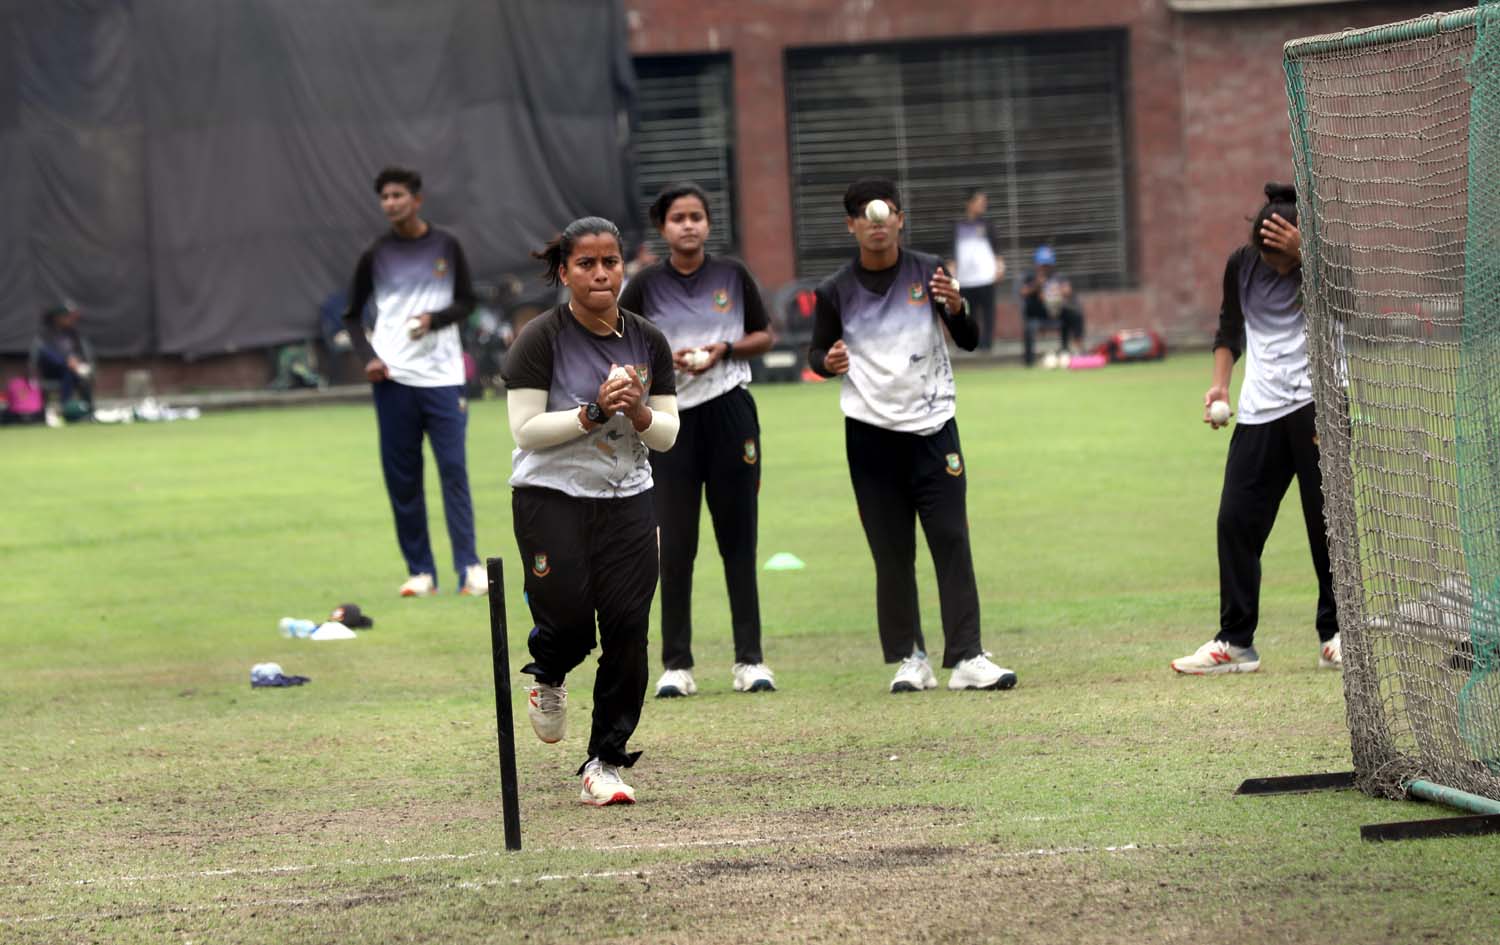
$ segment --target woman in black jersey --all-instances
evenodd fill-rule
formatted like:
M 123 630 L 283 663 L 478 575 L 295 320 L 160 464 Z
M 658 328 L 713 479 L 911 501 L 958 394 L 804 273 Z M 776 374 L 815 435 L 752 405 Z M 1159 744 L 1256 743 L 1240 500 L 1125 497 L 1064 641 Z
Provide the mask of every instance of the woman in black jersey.
M 620 233 L 612 222 L 592 216 L 572 222 L 538 257 L 546 263 L 548 281 L 568 287 L 571 298 L 527 324 L 508 353 L 504 367 L 509 423 L 515 442 L 512 477 L 514 527 L 524 569 L 526 597 L 535 623 L 528 640 L 532 660 L 521 671 L 536 677 L 529 694 L 529 717 L 540 740 L 553 744 L 565 733 L 566 677 L 595 646 L 596 621 L 601 653 L 596 677 L 591 735 L 581 774 L 584 804 L 634 803 L 635 793 L 618 770 L 633 765 L 640 753 L 626 750 L 638 722 L 648 680 L 647 631 L 659 566 L 649 450 L 670 450 L 679 430 L 671 351 L 663 334 L 651 323 L 616 306 L 623 270 Z
M 647 317 L 663 331 L 672 347 L 677 379 L 681 429 L 676 446 L 668 453 L 653 453 L 654 497 L 661 532 L 662 654 L 664 671 L 656 686 L 657 697 L 694 695 L 691 611 L 692 576 L 698 545 L 701 496 L 706 496 L 728 589 L 735 654 L 731 682 L 736 692 L 774 691 L 774 676 L 763 660 L 756 574 L 757 515 L 762 461 L 756 405 L 747 389 L 750 378 L 749 360 L 766 352 L 773 344 L 768 318 L 754 278 L 740 261 L 710 256 L 704 248 L 711 224 L 706 193 L 694 183 L 678 183 L 663 190 L 650 209 L 650 218 L 670 247 L 670 257 L 645 267 L 628 283 L 620 298 L 620 307 Z

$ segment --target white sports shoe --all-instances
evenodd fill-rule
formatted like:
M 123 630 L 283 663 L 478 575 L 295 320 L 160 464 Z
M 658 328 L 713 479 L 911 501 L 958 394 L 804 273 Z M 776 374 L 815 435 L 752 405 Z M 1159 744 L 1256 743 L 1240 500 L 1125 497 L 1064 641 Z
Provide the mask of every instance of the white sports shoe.
M 566 729 L 566 709 L 567 691 L 565 685 L 553 686 L 539 682 L 530 688 L 528 696 L 528 715 L 535 733 L 542 742 L 552 744 L 560 741 L 564 737 Z
M 597 757 L 589 760 L 585 766 L 582 777 L 581 802 L 594 806 L 605 806 L 618 803 L 631 804 L 635 803 L 635 790 L 621 778 L 618 766 L 603 763 Z
M 1016 686 L 1017 676 L 1013 671 L 997 665 L 990 660 L 988 652 L 959 662 L 951 672 L 948 684 L 949 690 L 1005 690 Z
M 669 669 L 662 674 L 657 683 L 656 690 L 656 698 L 669 698 L 690 696 L 697 693 L 697 688 L 690 669 L 673 670 Z
M 1318 663 L 1320 669 L 1342 670 L 1342 655 L 1340 634 L 1336 633 L 1333 637 L 1321 645 Z
M 480 563 L 467 566 L 463 583 L 459 590 L 460 595 L 482 596 L 488 594 L 488 578 L 487 571 L 484 565 Z
M 733 682 L 733 690 L 739 692 L 766 692 L 775 691 L 774 675 L 770 668 L 763 663 L 750 664 L 736 663 L 732 666 Z
M 1208 675 L 1227 673 L 1255 673 L 1260 667 L 1259 655 L 1252 647 L 1238 647 L 1217 639 L 1210 641 L 1199 648 L 1191 655 L 1172 661 L 1170 667 L 1179 674 Z
M 431 574 L 420 573 L 410 577 L 401 586 L 399 590 L 400 596 L 407 597 L 430 596 L 436 592 L 435 582 Z
M 890 688 L 891 693 L 912 692 L 933 689 L 938 685 L 936 677 L 927 658 L 923 655 L 915 653 L 902 661 L 892 681 Z

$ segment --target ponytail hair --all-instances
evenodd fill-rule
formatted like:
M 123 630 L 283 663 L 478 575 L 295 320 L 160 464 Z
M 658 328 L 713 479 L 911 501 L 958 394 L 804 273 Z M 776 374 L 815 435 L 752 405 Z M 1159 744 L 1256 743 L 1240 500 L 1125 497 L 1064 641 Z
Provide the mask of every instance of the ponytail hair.
M 1269 182 L 1263 187 L 1267 202 L 1256 215 L 1252 226 L 1251 243 L 1258 250 L 1265 249 L 1261 232 L 1263 224 L 1274 214 L 1278 216 L 1295 226 L 1297 221 L 1296 191 L 1294 185 Z
M 624 242 L 619 229 L 614 223 L 602 217 L 589 216 L 577 219 L 567 225 L 559 235 L 547 243 L 544 249 L 531 255 L 545 264 L 544 280 L 550 285 L 557 286 L 562 284 L 561 271 L 579 239 L 591 235 L 611 235 L 623 253 Z

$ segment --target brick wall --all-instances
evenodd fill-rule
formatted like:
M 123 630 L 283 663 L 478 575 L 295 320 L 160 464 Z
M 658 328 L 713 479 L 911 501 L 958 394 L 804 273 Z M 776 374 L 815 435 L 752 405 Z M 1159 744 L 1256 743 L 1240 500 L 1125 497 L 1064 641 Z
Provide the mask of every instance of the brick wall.
M 1086 29 L 1127 29 L 1130 80 L 1125 96 L 1130 133 L 1129 180 L 1137 287 L 1084 297 L 1091 337 L 1121 326 L 1153 327 L 1180 341 L 1207 340 L 1216 314 L 1224 259 L 1245 237 L 1265 180 L 1291 178 L 1289 138 L 1281 63 L 1281 44 L 1290 38 L 1401 19 L 1429 11 L 1424 3 L 1366 3 L 1231 14 L 1173 15 L 1162 0 L 923 0 L 626 0 L 633 52 L 640 54 L 730 52 L 733 59 L 742 252 L 764 284 L 778 286 L 794 276 L 783 52 L 787 47 L 891 42 L 897 40 Z M 1014 337 L 1020 324 L 1013 305 L 1001 310 L 999 334 Z

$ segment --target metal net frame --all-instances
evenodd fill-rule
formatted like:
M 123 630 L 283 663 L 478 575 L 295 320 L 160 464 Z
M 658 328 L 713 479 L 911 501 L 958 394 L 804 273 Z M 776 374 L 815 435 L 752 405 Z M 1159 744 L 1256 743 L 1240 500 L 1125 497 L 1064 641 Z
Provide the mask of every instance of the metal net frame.
M 1291 42 L 1284 49 L 1303 248 L 1303 284 L 1330 548 L 1343 647 L 1346 705 L 1358 785 L 1371 794 L 1402 798 L 1410 781 L 1425 780 L 1500 800 L 1500 244 L 1500 50 L 1500 0 L 1488 0 L 1474 9 Z

